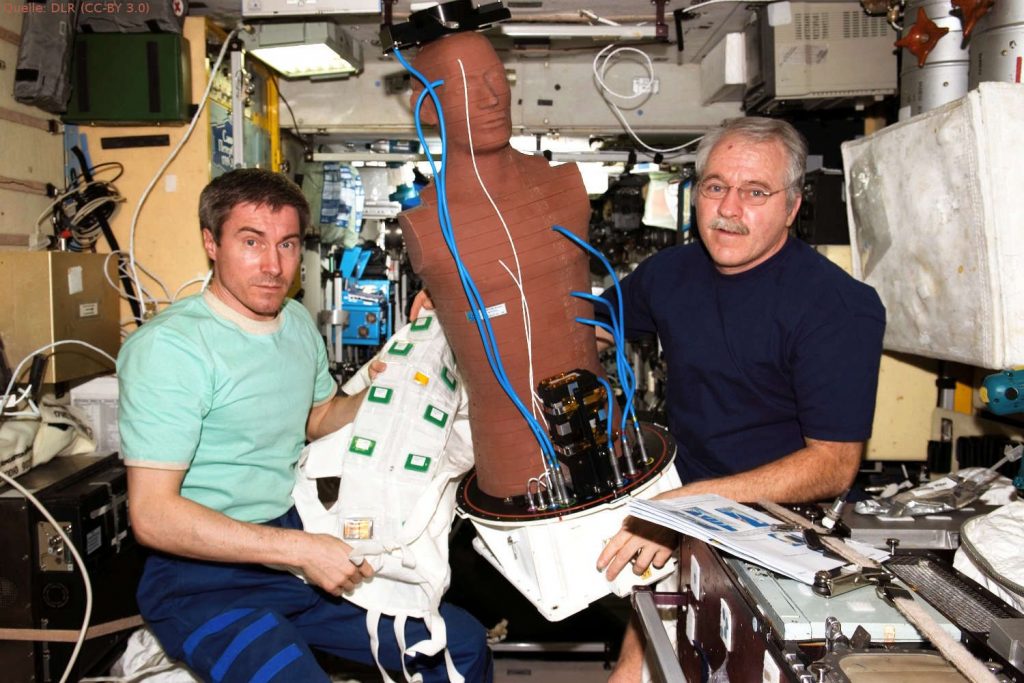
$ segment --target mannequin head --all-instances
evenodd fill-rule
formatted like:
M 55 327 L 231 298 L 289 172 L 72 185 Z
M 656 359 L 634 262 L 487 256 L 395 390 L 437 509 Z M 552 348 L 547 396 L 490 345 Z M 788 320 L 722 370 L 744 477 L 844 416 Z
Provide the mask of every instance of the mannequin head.
M 436 89 L 444 113 L 449 146 L 469 148 L 471 138 L 474 152 L 492 151 L 506 147 L 511 135 L 510 91 L 503 65 L 489 41 L 478 32 L 466 32 L 443 37 L 423 46 L 411 64 L 432 81 L 443 80 L 444 84 Z M 428 97 L 425 101 L 421 113 L 423 123 L 437 126 L 437 118 L 432 100 Z M 411 99 L 413 108 L 424 87 L 413 78 L 413 94 Z M 470 128 L 466 125 L 467 89 Z M 463 69 L 465 73 L 465 87 L 463 77 Z

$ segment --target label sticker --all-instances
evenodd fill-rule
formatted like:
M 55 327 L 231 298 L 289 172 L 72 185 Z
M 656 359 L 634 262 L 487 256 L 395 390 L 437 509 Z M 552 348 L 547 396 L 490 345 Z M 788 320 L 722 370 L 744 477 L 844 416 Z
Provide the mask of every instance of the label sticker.
M 367 400 L 372 402 L 385 404 L 389 403 L 392 397 L 393 390 L 389 388 L 377 386 L 371 386 L 367 396 Z
M 368 456 L 372 455 L 374 449 L 377 441 L 368 438 L 355 436 L 351 439 L 349 450 L 355 453 Z
M 502 303 L 485 308 L 486 317 L 489 319 L 501 316 L 507 313 L 506 305 Z M 473 311 L 468 311 L 466 314 L 467 320 L 472 321 L 476 319 Z
M 701 573 L 700 566 L 695 556 L 691 555 L 690 562 L 690 589 L 693 593 L 696 600 L 699 601 L 701 597 L 701 588 L 700 584 L 701 578 Z
M 444 427 L 448 418 L 448 414 L 441 410 L 429 404 L 424 414 L 424 418 L 428 421 L 440 427 Z
M 83 270 L 81 266 L 72 266 L 67 270 L 68 292 L 69 295 L 73 295 L 81 293 L 84 289 L 83 280 Z
M 728 652 L 733 651 L 733 622 L 731 610 L 726 600 L 723 597 L 720 601 L 720 614 L 719 635 Z
M 90 532 L 86 535 L 86 555 L 91 554 L 100 548 L 102 544 L 102 527 L 98 527 Z
M 405 464 L 405 469 L 418 472 L 426 472 L 429 468 L 431 462 L 431 458 L 423 455 L 415 454 L 409 454 Z
M 347 518 L 343 520 L 343 540 L 367 540 L 373 537 L 373 518 L 361 517 L 363 518 Z

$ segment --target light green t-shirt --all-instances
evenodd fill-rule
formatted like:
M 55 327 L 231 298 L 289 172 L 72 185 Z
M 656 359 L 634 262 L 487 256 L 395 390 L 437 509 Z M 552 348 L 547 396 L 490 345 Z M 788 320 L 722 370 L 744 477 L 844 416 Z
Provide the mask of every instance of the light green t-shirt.
M 263 522 L 284 514 L 291 506 L 296 464 L 305 440 L 305 424 L 311 407 L 331 399 L 338 389 L 328 370 L 325 346 L 306 309 L 290 299 L 274 321 L 262 322 L 244 318 L 208 292 L 174 303 L 130 336 L 119 353 L 117 367 L 120 391 L 119 422 L 123 460 L 131 466 L 186 470 L 181 495 L 240 521 Z

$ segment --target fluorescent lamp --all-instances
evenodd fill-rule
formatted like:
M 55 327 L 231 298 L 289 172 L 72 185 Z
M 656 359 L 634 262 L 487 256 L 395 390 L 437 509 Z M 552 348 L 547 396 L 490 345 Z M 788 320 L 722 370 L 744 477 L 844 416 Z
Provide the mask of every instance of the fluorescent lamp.
M 242 16 L 246 18 L 259 17 L 279 17 L 303 15 L 328 14 L 368 14 L 379 15 L 381 10 L 380 0 L 242 0 Z
M 507 23 L 496 26 L 500 34 L 515 38 L 548 38 L 553 40 L 579 38 L 588 38 L 594 40 L 652 40 L 657 38 L 655 24 L 638 26 L 624 25 L 602 25 L 535 23 Z
M 362 70 L 361 51 L 358 43 L 338 25 L 328 22 L 310 22 L 306 23 L 262 24 L 255 25 L 253 35 L 242 34 L 250 53 L 271 68 L 288 78 L 313 78 L 352 75 Z

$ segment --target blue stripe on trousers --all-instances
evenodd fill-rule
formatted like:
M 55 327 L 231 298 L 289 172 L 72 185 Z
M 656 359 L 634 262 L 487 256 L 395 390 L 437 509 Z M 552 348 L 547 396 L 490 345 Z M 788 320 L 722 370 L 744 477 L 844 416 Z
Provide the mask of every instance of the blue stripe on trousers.
M 251 608 L 239 608 L 222 613 L 212 618 L 195 630 L 186 640 L 183 646 L 187 662 L 192 666 L 192 655 L 198 646 L 206 637 L 222 630 L 255 610 Z
M 277 653 L 260 668 L 253 676 L 250 680 L 250 683 L 268 683 L 274 676 L 291 663 L 300 657 L 302 653 L 296 644 L 291 644 Z
M 239 632 L 225 650 L 210 671 L 211 675 L 216 683 L 220 683 L 223 679 L 228 670 L 239 654 L 257 638 L 273 628 L 277 625 L 277 621 L 273 614 L 266 614 Z

